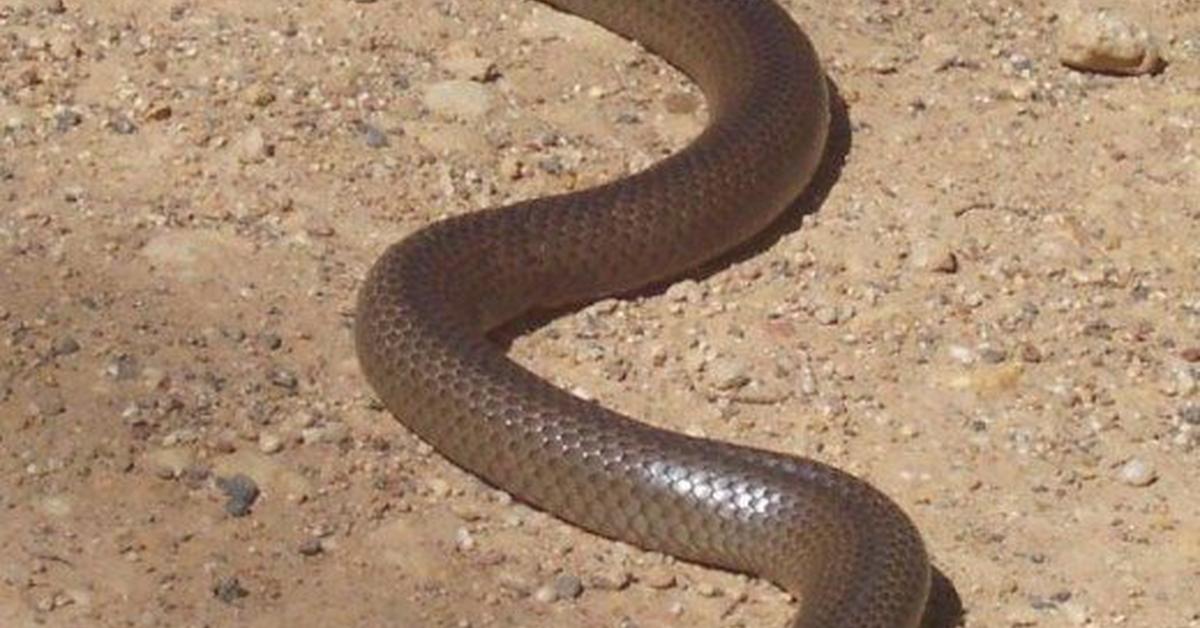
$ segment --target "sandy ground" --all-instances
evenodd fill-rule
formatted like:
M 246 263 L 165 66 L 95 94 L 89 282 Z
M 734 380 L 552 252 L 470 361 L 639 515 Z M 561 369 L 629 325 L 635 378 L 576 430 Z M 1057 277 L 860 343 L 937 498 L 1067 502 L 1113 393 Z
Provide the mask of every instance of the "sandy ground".
M 678 562 L 588 535 L 521 505 L 447 464 L 381 410 L 358 372 L 350 337 L 356 286 L 385 245 L 438 217 L 600 182 L 640 168 L 686 143 L 705 123 L 704 99 L 678 74 L 633 44 L 524 0 L 321 1 L 0 0 L 0 626 L 624 626 L 782 626 L 793 606 L 769 584 Z M 845 106 L 824 182 L 801 211 L 752 251 L 662 293 L 603 303 L 555 318 L 513 342 L 517 359 L 585 397 L 678 430 L 818 457 L 871 479 L 915 517 L 970 626 L 1200 627 L 1200 7 L 1192 0 L 1160 0 L 1137 15 L 1158 37 L 1171 66 L 1155 77 L 1115 78 L 1068 71 L 1055 57 L 1060 7 L 1043 2 L 795 1 L 788 8 L 812 35 Z

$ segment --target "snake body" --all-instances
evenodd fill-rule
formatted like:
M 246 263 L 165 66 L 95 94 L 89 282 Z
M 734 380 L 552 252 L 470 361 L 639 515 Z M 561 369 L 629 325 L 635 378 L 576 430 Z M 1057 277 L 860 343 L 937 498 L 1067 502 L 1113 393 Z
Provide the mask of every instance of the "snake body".
M 794 628 L 909 628 L 919 623 L 929 589 L 930 568 L 919 533 L 901 509 L 871 485 L 817 461 L 660 430 L 572 396 L 508 359 L 487 333 L 537 308 L 557 307 L 622 292 L 676 276 L 748 239 L 772 221 L 805 188 L 821 160 L 829 125 L 828 90 L 814 49 L 797 25 L 771 0 L 542 0 L 644 44 L 697 81 L 710 103 L 710 124 L 691 145 L 640 173 L 597 187 L 433 222 L 385 250 L 360 289 L 356 320 L 356 348 L 366 378 L 396 418 L 451 461 L 522 500 L 590 531 L 684 559 L 768 578 L 802 598 Z

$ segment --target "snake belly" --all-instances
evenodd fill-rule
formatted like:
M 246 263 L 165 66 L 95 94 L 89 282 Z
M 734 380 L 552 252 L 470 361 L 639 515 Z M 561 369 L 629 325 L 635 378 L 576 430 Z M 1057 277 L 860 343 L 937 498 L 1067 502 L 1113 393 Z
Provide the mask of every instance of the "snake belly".
M 391 246 L 374 264 L 359 292 L 355 330 L 357 353 L 366 378 L 395 417 L 452 462 L 523 501 L 592 532 L 687 560 L 760 576 L 793 592 L 802 602 L 791 626 L 799 628 L 909 628 L 919 624 L 929 590 L 930 567 L 919 532 L 899 507 L 871 485 L 817 461 L 665 431 L 576 398 L 510 360 L 487 333 L 533 310 L 584 302 L 675 277 L 745 241 L 775 219 L 810 181 L 823 153 L 830 119 L 826 82 L 815 51 L 804 33 L 773 0 L 542 0 L 645 45 L 697 81 L 710 105 L 710 123 L 691 145 L 641 172 L 591 189 L 527 201 L 434 222 Z

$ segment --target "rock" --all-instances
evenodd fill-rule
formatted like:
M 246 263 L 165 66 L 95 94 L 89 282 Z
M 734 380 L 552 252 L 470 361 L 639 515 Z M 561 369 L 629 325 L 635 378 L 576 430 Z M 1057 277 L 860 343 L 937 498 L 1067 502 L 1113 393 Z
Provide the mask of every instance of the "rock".
M 951 247 L 944 243 L 930 243 L 922 242 L 915 246 L 910 259 L 916 268 L 927 272 L 947 274 L 956 273 L 959 267 L 957 256 Z
M 49 50 L 52 56 L 58 60 L 68 60 L 76 58 L 80 54 L 80 50 L 72 39 L 65 34 L 57 34 L 49 39 Z
M 304 556 L 315 556 L 322 553 L 325 550 L 321 539 L 314 537 L 310 537 L 301 543 L 298 547 L 298 552 Z
M 242 474 L 236 474 L 229 477 L 220 477 L 216 480 L 217 486 L 229 497 L 224 509 L 233 517 L 241 517 L 249 514 L 252 505 L 259 495 L 259 489 L 256 483 L 249 476 Z
M 837 308 L 830 306 L 823 306 L 818 308 L 813 312 L 813 316 L 817 322 L 823 325 L 836 325 L 839 321 L 839 314 Z
M 136 359 L 128 355 L 122 354 L 117 356 L 108 363 L 104 369 L 105 374 L 117 381 L 127 381 L 137 377 L 141 370 Z
M 60 132 L 66 132 L 83 123 L 83 116 L 77 111 L 73 109 L 64 107 L 60 109 L 54 114 L 55 128 Z
M 1136 487 L 1144 487 L 1154 483 L 1157 479 L 1156 472 L 1151 464 L 1139 458 L 1134 457 L 1129 460 L 1119 468 L 1117 475 L 1118 479 L 1125 484 Z
M 290 371 L 282 368 L 278 368 L 268 372 L 268 380 L 274 385 L 289 391 L 296 391 L 299 385 L 298 377 Z
M 555 577 L 551 585 L 557 595 L 558 599 L 573 599 L 579 597 L 583 591 L 583 586 L 581 580 L 577 576 L 570 574 L 561 574 Z
M 238 161 L 244 164 L 251 164 L 260 163 L 274 155 L 274 146 L 267 141 L 261 129 L 252 128 L 239 139 L 235 147 L 235 151 Z
M 1075 15 L 1067 16 L 1060 32 L 1059 59 L 1065 65 L 1076 70 L 1121 75 L 1137 75 L 1160 72 L 1166 66 L 1154 39 L 1146 29 L 1124 17 L 1106 10 L 1081 10 Z
M 212 590 L 214 597 L 227 604 L 231 604 L 240 599 L 249 595 L 249 593 L 240 583 L 239 579 L 235 577 L 222 577 L 214 585 Z
M 738 389 L 750 382 L 746 367 L 739 361 L 726 358 L 719 358 L 710 363 L 707 369 L 715 389 L 724 391 Z
M 344 423 L 333 421 L 324 425 L 301 429 L 301 439 L 305 444 L 326 443 L 337 444 L 349 437 L 349 429 Z
M 143 464 L 153 472 L 157 477 L 168 480 L 180 477 L 193 463 L 192 457 L 186 449 L 173 447 L 155 450 L 147 453 L 143 456 Z
M 169 104 L 157 104 L 148 109 L 145 115 L 146 119 L 154 121 L 163 121 L 169 119 L 173 114 L 173 110 Z
M 256 107 L 262 108 L 270 105 L 275 102 L 276 98 L 274 92 L 264 85 L 253 85 L 244 92 L 243 97 L 246 103 Z
M 998 364 L 1003 362 L 1007 359 L 1008 355 L 1004 349 L 988 345 L 984 345 L 979 348 L 978 354 L 981 361 L 987 364 Z
M 552 603 L 558 600 L 558 594 L 552 585 L 543 585 L 536 590 L 533 594 L 534 599 L 543 603 Z
M 475 549 L 477 543 L 474 537 L 468 529 L 464 527 L 459 527 L 455 533 L 455 545 L 458 550 L 462 552 L 469 552 Z
M 276 434 L 264 432 L 259 435 L 258 443 L 260 451 L 269 454 L 276 453 L 282 450 L 284 442 L 282 438 Z
M 625 569 L 619 566 L 614 565 L 612 566 L 607 566 L 589 574 L 587 581 L 590 588 L 603 590 L 616 591 L 625 589 L 632 580 L 632 575 Z
M 960 364 L 969 365 L 975 363 L 977 359 L 977 354 L 970 348 L 962 345 L 952 344 L 947 347 L 947 352 L 952 360 Z
M 677 583 L 675 574 L 664 567 L 654 567 L 639 575 L 639 580 L 648 587 L 661 590 L 675 587 Z
M 362 129 L 364 142 L 369 148 L 380 148 L 387 147 L 390 143 L 388 138 L 386 132 L 375 126 L 370 124 L 364 124 Z
M 119 135 L 130 135 L 137 132 L 137 126 L 130 117 L 124 114 L 115 114 L 108 120 L 108 127 L 115 133 Z

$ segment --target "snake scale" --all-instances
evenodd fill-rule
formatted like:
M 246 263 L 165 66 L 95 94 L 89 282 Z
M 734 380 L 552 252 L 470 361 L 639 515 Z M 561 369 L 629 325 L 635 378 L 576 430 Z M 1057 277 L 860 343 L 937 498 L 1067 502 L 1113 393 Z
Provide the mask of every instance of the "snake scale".
M 356 347 L 365 376 L 389 410 L 406 426 L 451 461 L 526 502 L 595 533 L 684 559 L 767 578 L 797 595 L 802 602 L 791 626 L 802 628 L 910 628 L 920 623 L 929 589 L 930 567 L 919 532 L 898 506 L 869 484 L 818 461 L 663 431 L 575 397 L 511 361 L 488 333 L 534 310 L 575 304 L 672 278 L 740 244 L 770 224 L 808 184 L 821 160 L 830 122 L 828 89 L 815 50 L 794 21 L 772 0 L 542 0 L 641 43 L 683 71 L 699 85 L 710 104 L 710 124 L 688 147 L 639 173 L 594 188 L 467 214 L 427 225 L 392 246 L 376 261 L 360 290 L 356 318 Z

